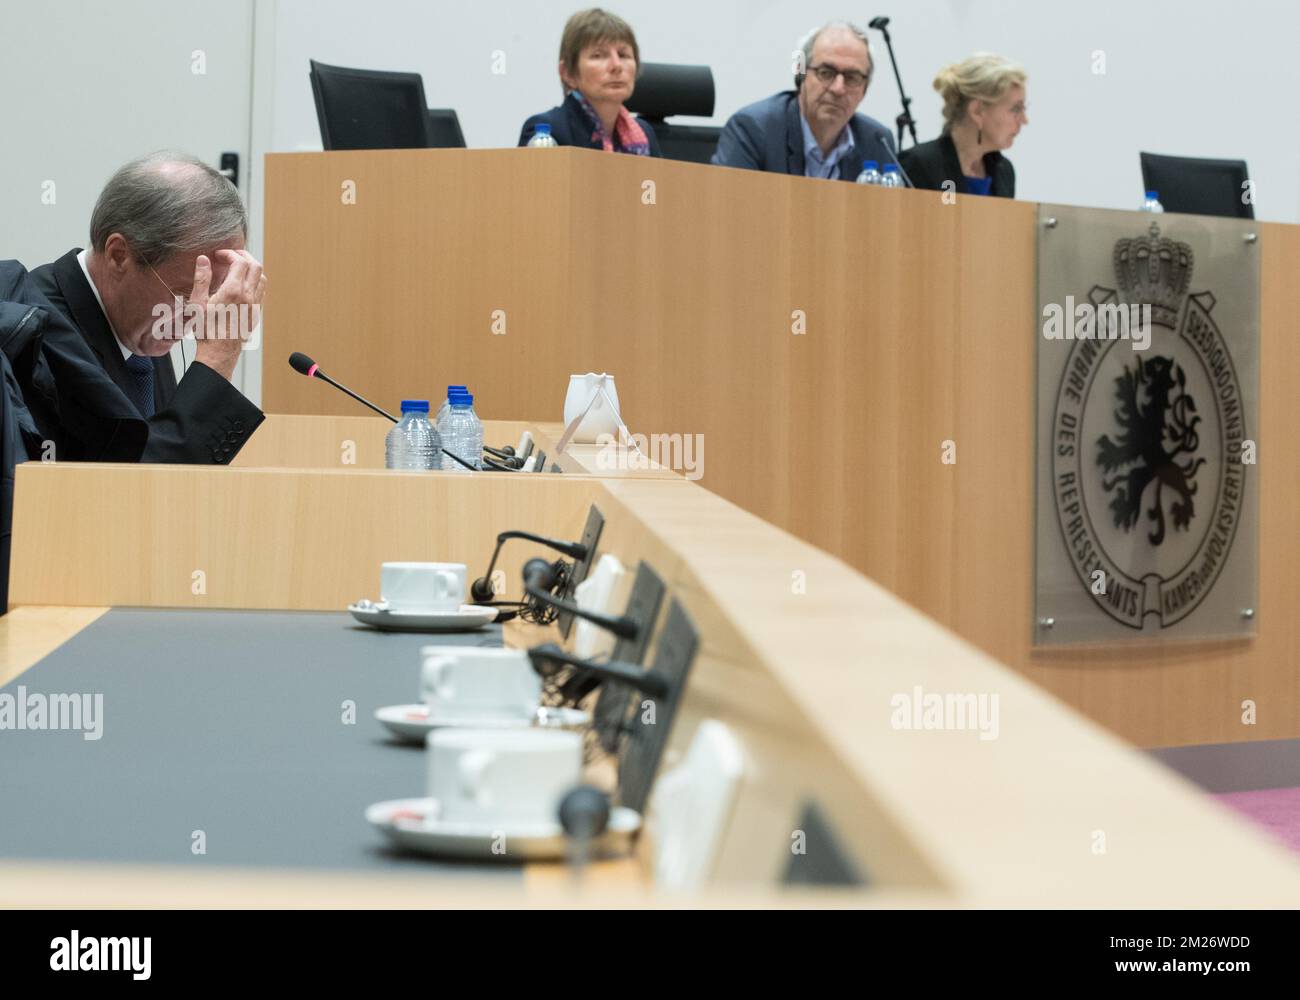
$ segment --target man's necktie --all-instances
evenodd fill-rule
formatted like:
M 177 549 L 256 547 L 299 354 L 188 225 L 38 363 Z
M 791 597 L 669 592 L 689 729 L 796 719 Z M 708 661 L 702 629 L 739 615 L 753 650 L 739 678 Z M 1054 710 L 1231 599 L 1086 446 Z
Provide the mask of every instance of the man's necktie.
M 129 375 L 128 384 L 130 388 L 128 395 L 137 409 L 145 419 L 151 418 L 155 412 L 154 392 L 155 372 L 153 358 L 131 355 L 124 360 Z

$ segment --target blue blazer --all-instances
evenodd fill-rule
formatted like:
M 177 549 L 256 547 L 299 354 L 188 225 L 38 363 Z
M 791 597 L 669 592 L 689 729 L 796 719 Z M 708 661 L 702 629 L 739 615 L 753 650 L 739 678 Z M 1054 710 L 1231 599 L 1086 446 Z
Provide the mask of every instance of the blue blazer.
M 575 96 L 570 92 L 562 104 L 542 113 L 531 116 L 524 122 L 517 146 L 526 146 L 538 123 L 550 124 L 552 135 L 558 145 L 583 147 L 599 150 L 603 148 L 600 143 L 592 138 L 593 129 L 588 118 Z M 654 129 L 644 118 L 636 116 L 637 121 L 645 133 L 648 141 L 651 156 L 663 157 Z
M 796 90 L 782 92 L 743 108 L 731 116 L 722 131 L 712 164 L 803 176 L 805 171 L 804 143 Z M 854 144 L 838 162 L 832 177 L 853 182 L 861 170 L 863 161 L 873 159 L 884 165 L 894 161 L 890 153 L 895 147 L 892 134 L 880 122 L 857 112 L 849 122 Z

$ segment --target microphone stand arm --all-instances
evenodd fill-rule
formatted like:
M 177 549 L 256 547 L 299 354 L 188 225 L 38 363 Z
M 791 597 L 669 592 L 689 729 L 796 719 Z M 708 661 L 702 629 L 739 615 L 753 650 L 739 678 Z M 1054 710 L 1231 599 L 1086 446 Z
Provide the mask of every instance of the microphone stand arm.
M 645 670 L 637 665 L 620 661 L 612 661 L 596 664 L 565 652 L 552 642 L 529 649 L 528 655 L 536 671 L 545 678 L 555 671 L 548 664 L 567 665 L 606 680 L 613 680 L 625 683 L 656 698 L 666 698 L 672 686 L 668 679 L 653 670 Z
M 901 152 L 905 127 L 910 133 L 914 146 L 918 144 L 917 133 L 910 109 L 912 99 L 906 95 L 901 76 L 892 46 L 892 40 L 887 27 L 882 26 L 878 29 L 883 34 L 902 103 L 903 111 L 896 117 L 896 125 L 898 133 L 898 146 Z
M 530 580 L 525 582 L 525 590 L 528 595 L 553 607 L 558 611 L 566 612 L 590 622 L 622 639 L 636 640 L 639 630 L 635 622 L 623 617 L 608 616 L 587 610 L 574 603 L 558 599 L 552 593 L 537 586 Z

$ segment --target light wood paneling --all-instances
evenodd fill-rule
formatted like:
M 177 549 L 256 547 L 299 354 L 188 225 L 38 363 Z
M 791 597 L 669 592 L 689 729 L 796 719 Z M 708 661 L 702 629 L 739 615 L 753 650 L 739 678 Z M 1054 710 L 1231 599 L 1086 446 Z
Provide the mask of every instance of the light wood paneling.
M 107 607 L 47 607 L 34 606 L 15 608 L 0 618 L 0 686 L 4 686 L 17 678 L 31 666 L 67 641 L 107 611 Z
M 848 908 L 917 909 L 954 905 L 939 893 L 804 889 L 785 891 L 763 887 L 727 887 L 700 893 L 664 893 L 617 878 L 595 877 L 612 874 L 598 867 L 580 886 L 558 871 L 534 879 L 528 872 L 523 888 L 504 880 L 480 880 L 462 876 L 442 883 L 407 875 L 266 869 L 178 870 L 177 865 L 67 865 L 0 862 L 0 908 L 125 909 L 137 908 L 270 909 L 610 909 L 651 909 Z
M 486 568 L 498 532 L 508 526 L 556 537 L 579 538 L 590 502 L 601 492 L 597 481 L 583 476 L 512 476 L 482 473 L 412 473 L 383 470 L 346 471 L 27 463 L 18 467 L 10 594 L 12 604 L 66 604 L 341 610 L 361 597 L 379 600 L 380 563 L 392 560 L 464 561 L 472 574 Z M 513 590 L 530 547 L 506 546 L 500 564 Z M 88 506 L 85 497 L 112 497 L 117 510 L 134 514 L 113 519 L 114 531 L 105 530 L 109 517 Z
M 1261 527 L 1259 637 L 1254 642 L 1160 644 L 1034 654 L 1032 647 L 1035 317 L 1035 205 L 968 197 L 949 205 L 935 192 L 889 191 L 721 168 L 563 150 L 411 151 L 276 155 L 268 157 L 268 357 L 306 346 L 384 400 L 454 378 L 475 384 L 479 411 L 493 418 L 557 420 L 570 372 L 613 371 L 627 423 L 636 432 L 701 434 L 706 444 L 702 485 L 845 561 L 1118 734 L 1143 746 L 1300 737 L 1295 605 L 1300 554 L 1290 388 L 1300 382 L 1300 344 L 1290 333 L 1300 306 L 1300 228 L 1262 224 Z M 342 414 L 349 400 L 311 391 L 287 366 L 274 365 L 263 382 L 269 409 Z M 345 176 L 359 181 L 357 206 L 325 206 Z M 1259 706 L 1257 725 L 1241 725 L 1241 703 L 1250 698 Z M 506 308 L 509 332 L 492 336 L 489 316 Z M 939 461 L 945 439 L 957 444 L 956 466 Z M 796 310 L 806 317 L 806 334 L 791 333 Z

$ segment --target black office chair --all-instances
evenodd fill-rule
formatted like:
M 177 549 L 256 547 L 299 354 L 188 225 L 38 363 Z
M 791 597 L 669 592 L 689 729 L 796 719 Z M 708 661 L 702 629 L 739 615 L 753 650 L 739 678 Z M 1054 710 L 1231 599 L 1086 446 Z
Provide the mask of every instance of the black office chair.
M 310 74 L 324 150 L 415 148 L 428 148 L 434 144 L 430 131 L 428 110 L 421 76 L 416 73 L 387 72 L 331 66 L 310 60 Z
M 1248 177 L 1246 161 L 1179 157 L 1140 152 L 1141 168 L 1145 190 L 1157 192 L 1159 200 L 1167 211 L 1173 212 L 1254 219 L 1253 198 L 1246 199 Z
M 430 145 L 436 148 L 465 148 L 466 144 L 456 111 L 452 109 L 428 109 L 427 113 Z
M 645 118 L 654 129 L 665 158 L 708 164 L 716 148 L 721 132 L 720 127 L 671 125 L 665 121 L 671 115 L 710 117 L 714 110 L 715 90 L 711 69 L 707 66 L 642 63 L 632 97 L 627 103 L 628 110 Z

